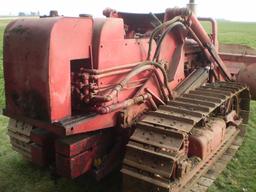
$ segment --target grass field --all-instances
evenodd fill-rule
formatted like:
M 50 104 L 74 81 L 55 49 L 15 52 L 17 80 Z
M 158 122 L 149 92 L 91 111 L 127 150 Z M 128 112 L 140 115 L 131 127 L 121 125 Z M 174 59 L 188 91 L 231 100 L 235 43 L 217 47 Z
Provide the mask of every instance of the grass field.
M 232 22 L 220 21 L 218 22 L 219 32 L 219 41 L 222 43 L 240 44 L 247 45 L 251 47 L 256 48 L 256 23 L 246 23 Z
M 64 192 L 120 192 L 121 182 L 121 176 L 118 171 L 115 172 L 99 184 L 98 184 L 87 176 L 82 177 L 73 181 L 62 179 L 61 178 L 56 187 L 50 177 L 49 171 L 36 167 L 24 160 L 15 152 L 11 148 L 6 132 L 6 127 L 8 122 L 7 118 L 0 116 L 0 192 L 28 192 L 32 191 L 43 192 L 51 192 L 55 191 Z M 252 102 L 251 109 L 251 117 L 249 122 L 248 131 L 243 145 L 233 160 L 229 164 L 225 171 L 223 172 L 209 191 L 214 192 L 228 191 L 233 192 L 252 192 L 256 191 L 256 119 L 256 102 Z M 219 24 L 219 38 L 222 43 L 237 43 L 251 46 L 256 48 L 256 23 L 243 23 L 220 21 Z M 1 20 L 0 23 L 0 107 L 4 107 L 4 96 L 2 66 L 2 40 L 4 28 L 9 21 Z

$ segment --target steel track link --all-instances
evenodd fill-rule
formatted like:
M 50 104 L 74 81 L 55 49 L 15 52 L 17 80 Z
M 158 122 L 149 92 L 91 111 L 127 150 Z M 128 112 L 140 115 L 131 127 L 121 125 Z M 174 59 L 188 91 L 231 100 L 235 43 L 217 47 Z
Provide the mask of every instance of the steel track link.
M 137 192 L 141 191 L 154 192 L 187 191 L 206 191 L 226 165 L 232 158 L 238 148 L 234 149 L 234 145 L 233 141 L 238 137 L 239 132 L 244 133 L 241 128 L 233 127 L 228 129 L 224 140 L 219 148 L 215 151 L 204 161 L 187 157 L 188 149 L 188 138 L 193 128 L 197 126 L 206 119 L 216 118 L 217 111 L 232 98 L 238 98 L 239 113 L 244 123 L 247 123 L 249 111 L 249 102 L 250 98 L 248 88 L 244 85 L 232 82 L 217 82 L 219 83 L 208 84 L 200 87 L 171 101 L 166 106 L 159 106 L 158 110 L 153 112 L 148 112 L 142 120 L 136 124 L 136 128 L 127 145 L 122 169 L 123 177 L 123 192 Z M 216 168 L 216 172 L 210 172 L 211 168 L 218 166 L 219 161 L 223 162 L 222 166 Z M 218 118 L 224 118 L 219 115 Z M 241 143 L 236 145 L 238 147 Z
M 33 128 L 34 127 L 30 125 L 23 122 L 22 122 L 12 119 L 9 120 L 8 129 L 8 136 L 9 134 L 11 144 L 13 149 L 19 153 L 26 159 L 30 161 L 32 160 L 31 153 L 31 143 L 30 135 Z

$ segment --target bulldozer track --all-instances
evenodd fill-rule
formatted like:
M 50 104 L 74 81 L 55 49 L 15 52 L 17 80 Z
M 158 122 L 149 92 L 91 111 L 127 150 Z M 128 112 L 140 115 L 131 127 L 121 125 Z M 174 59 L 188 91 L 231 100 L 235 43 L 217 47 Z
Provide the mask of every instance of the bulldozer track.
M 207 162 L 206 161 L 205 167 L 198 173 L 193 177 L 182 190 L 182 191 L 187 192 L 206 192 L 208 189 L 214 182 L 217 178 L 220 173 L 224 170 L 227 165 L 234 156 L 241 145 L 242 145 L 243 141 L 243 137 L 240 136 L 235 134 L 233 138 L 233 141 L 232 139 L 224 145 L 222 146 L 218 152 L 218 153 L 214 154 L 213 159 L 216 161 L 211 163 Z
M 232 158 L 242 143 L 245 124 L 248 120 L 249 110 L 249 100 L 250 100 L 248 88 L 244 85 L 232 82 L 216 82 L 218 83 L 207 84 L 193 90 L 169 102 L 167 105 L 159 106 L 158 110 L 149 112 L 135 125 L 135 130 L 126 147 L 126 151 L 121 172 L 123 173 L 123 188 L 125 192 L 147 191 L 154 192 L 187 191 L 206 191 Z M 211 122 L 211 119 L 218 118 L 225 118 L 216 111 L 221 111 L 222 106 L 233 98 L 238 99 L 238 112 L 243 122 L 238 126 L 231 125 L 227 130 L 225 137 L 220 147 L 211 153 L 211 155 L 205 160 L 201 160 L 188 158 L 188 138 L 194 128 L 203 127 L 207 126 L 203 122 Z
M 9 134 L 11 144 L 13 149 L 19 153 L 26 159 L 30 161 L 32 160 L 31 153 L 31 144 L 32 142 L 30 136 L 33 126 L 20 121 L 14 120 L 15 119 L 11 119 L 9 120 L 8 129 L 8 136 Z

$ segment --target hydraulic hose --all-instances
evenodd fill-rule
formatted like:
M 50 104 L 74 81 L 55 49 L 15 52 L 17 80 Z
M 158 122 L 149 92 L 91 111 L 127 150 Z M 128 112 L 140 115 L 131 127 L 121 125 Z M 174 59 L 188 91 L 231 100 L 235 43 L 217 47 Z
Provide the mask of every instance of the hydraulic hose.
M 154 62 L 150 61 L 146 61 L 135 67 L 121 82 L 112 89 L 110 93 L 104 96 L 96 96 L 95 99 L 105 102 L 107 102 L 113 100 L 117 95 L 132 78 L 140 73 L 144 71 L 150 70 L 154 70 L 156 68 L 160 69 L 161 72 L 164 78 L 164 85 L 166 88 L 170 97 L 172 95 L 172 93 L 168 86 L 168 78 L 165 70 L 161 64 Z
M 175 27 L 179 26 L 183 27 L 184 30 L 186 30 L 186 26 L 182 23 L 178 21 L 174 23 L 168 26 L 169 27 L 165 30 L 161 36 L 161 38 L 160 38 L 158 43 L 157 46 L 153 59 L 153 61 L 157 61 L 160 53 L 161 47 L 161 43 L 162 45 L 163 40 L 168 33 L 172 31 Z
M 153 40 L 160 31 L 165 27 L 167 27 L 172 24 L 179 21 L 183 21 L 183 18 L 181 16 L 176 16 L 178 17 L 174 17 L 172 20 L 165 22 L 157 27 L 155 28 L 150 37 L 149 42 L 149 47 L 147 56 L 147 60 L 150 60 L 151 52 L 152 48 L 152 44 Z
M 130 80 L 132 78 L 142 72 L 148 70 L 154 70 L 154 68 L 159 68 L 164 78 L 164 83 L 163 83 L 168 92 L 169 96 L 173 95 L 168 85 L 168 78 L 166 72 L 166 71 L 160 63 L 155 62 L 155 58 L 159 56 L 161 45 L 162 42 L 164 38 L 173 28 L 177 26 L 181 26 L 184 27 L 183 23 L 181 22 L 185 20 L 180 16 L 176 16 L 171 20 L 164 23 L 155 28 L 150 37 L 149 42 L 149 47 L 148 51 L 147 60 L 150 60 L 152 45 L 153 40 L 163 28 L 167 27 L 167 28 L 163 33 L 158 43 L 157 48 L 154 55 L 154 60 L 152 61 L 147 61 L 142 63 L 134 68 L 119 84 L 115 86 L 109 94 L 104 96 L 94 96 L 96 100 L 106 102 L 110 101 L 117 96 L 118 92 L 120 92 L 124 87 Z

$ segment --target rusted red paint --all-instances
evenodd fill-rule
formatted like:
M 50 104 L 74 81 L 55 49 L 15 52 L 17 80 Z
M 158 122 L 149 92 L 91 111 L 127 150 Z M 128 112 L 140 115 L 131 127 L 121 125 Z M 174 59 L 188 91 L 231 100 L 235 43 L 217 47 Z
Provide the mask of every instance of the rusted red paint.
M 252 98 L 252 99 L 256 99 L 256 80 L 255 76 L 256 72 L 256 50 L 252 48 L 246 46 L 240 45 L 233 45 L 225 44 L 220 47 L 220 55 L 225 62 L 230 72 L 233 76 L 233 79 L 243 83 L 249 86 Z
M 92 29 L 92 20 L 89 18 L 42 18 L 39 23 L 37 19 L 17 20 L 8 25 L 5 32 L 4 61 L 5 83 L 7 105 L 6 110 L 11 113 L 45 121 L 52 122 L 62 119 L 71 115 L 71 98 L 70 61 L 75 59 L 86 58 L 90 57 L 89 48 L 91 43 Z
M 207 18 L 200 19 L 212 22 L 212 33 L 209 37 L 197 18 L 189 13 L 187 9 L 167 9 L 165 13 L 154 15 L 162 22 L 168 21 L 176 16 L 182 15 L 188 21 L 185 26 L 178 27 L 168 33 L 162 40 L 158 57 L 153 58 L 159 42 L 153 40 L 150 55 L 148 59 L 149 39 L 153 29 L 152 20 L 147 14 L 138 14 L 122 13 L 108 8 L 104 13 L 108 18 L 102 19 L 95 19 L 91 17 L 71 18 L 63 17 L 17 20 L 8 25 L 5 32 L 4 45 L 4 70 L 6 97 L 6 107 L 4 114 L 16 120 L 20 120 L 37 128 L 31 132 L 31 144 L 32 161 L 37 164 L 44 165 L 55 162 L 59 175 L 74 178 L 92 169 L 95 158 L 102 158 L 107 154 L 111 160 L 120 159 L 125 143 L 132 132 L 129 128 L 147 111 L 156 109 L 157 105 L 166 103 L 175 95 L 171 92 L 194 70 L 199 66 L 204 67 L 210 63 L 216 77 L 213 81 L 228 79 L 234 75 L 251 86 L 252 90 L 256 90 L 254 81 L 248 83 L 248 75 L 254 75 L 254 56 L 244 58 L 233 55 L 221 55 L 228 64 L 224 65 L 218 54 L 217 29 L 215 20 Z M 190 142 L 195 144 L 195 148 L 190 149 L 191 154 L 195 154 L 203 159 L 207 158 L 210 152 L 206 151 L 210 147 L 214 152 L 223 138 L 223 127 L 220 121 L 212 127 L 213 131 L 204 130 L 201 137 L 191 137 Z M 241 71 L 242 65 L 235 65 L 229 64 L 234 60 L 238 61 L 243 60 L 247 68 Z M 103 167 L 102 173 L 113 168 L 109 160 Z M 161 62 L 161 66 L 153 65 L 152 58 L 155 62 Z M 188 150 L 188 142 L 183 151 Z M 132 75 L 125 82 L 127 75 Z M 45 130 L 37 133 L 37 129 Z M 161 70 L 167 71 L 165 75 Z
M 194 130 L 195 131 L 189 138 L 190 145 L 189 146 L 189 150 L 188 154 L 191 156 L 196 156 L 202 159 L 202 160 L 206 159 L 209 155 L 219 147 L 225 136 L 226 124 L 224 120 L 218 119 L 220 120 L 213 120 L 210 124 L 212 125 L 208 127 L 207 128 Z
M 90 170 L 93 164 L 93 160 L 95 157 L 95 153 L 92 151 L 86 151 L 74 157 L 65 157 L 58 154 L 56 154 L 56 165 L 57 173 L 62 176 L 65 177 L 71 178 L 75 178 Z

